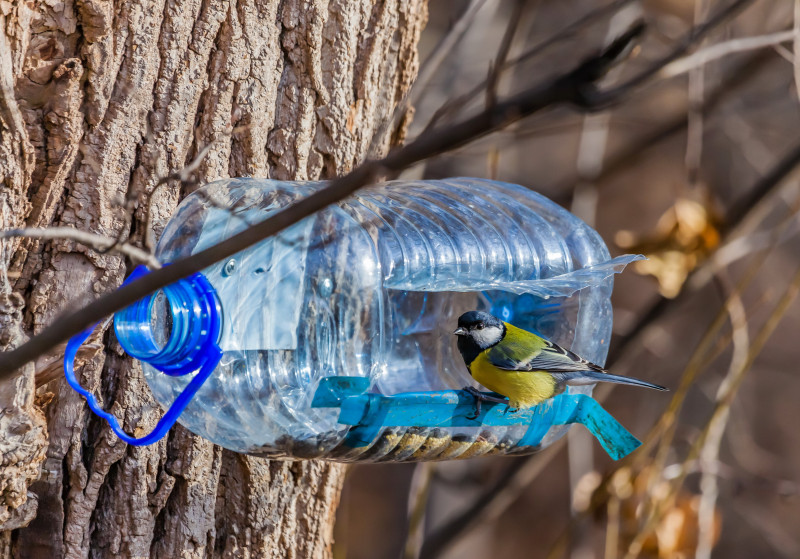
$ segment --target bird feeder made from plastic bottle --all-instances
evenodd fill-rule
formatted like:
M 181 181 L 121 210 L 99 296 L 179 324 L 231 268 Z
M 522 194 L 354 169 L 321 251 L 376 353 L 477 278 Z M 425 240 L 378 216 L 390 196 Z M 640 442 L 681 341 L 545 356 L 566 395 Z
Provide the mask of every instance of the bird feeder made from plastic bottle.
M 536 332 L 599 365 L 605 362 L 612 326 L 611 294 L 614 274 L 638 256 L 612 258 L 599 235 L 578 218 L 541 195 L 517 185 L 472 178 L 391 182 L 368 188 L 197 274 L 154 293 L 115 315 L 115 335 L 128 353 L 143 362 L 144 375 L 156 399 L 169 411 L 150 438 L 135 439 L 122 433 L 113 416 L 101 411 L 92 396 L 75 384 L 125 441 L 140 445 L 159 439 L 176 419 L 189 430 L 231 450 L 271 458 L 312 458 L 364 462 L 436 460 L 534 452 L 561 437 L 573 422 L 586 424 L 613 458 L 623 456 L 640 444 L 591 397 L 592 386 L 570 386 L 566 392 L 528 410 L 509 410 L 505 404 L 485 403 L 475 419 L 474 397 L 460 389 L 474 384 L 457 349 L 453 330 L 460 314 L 471 309 L 485 310 L 519 327 Z M 295 182 L 240 178 L 212 182 L 185 198 L 163 232 L 155 254 L 165 264 L 189 256 L 226 239 L 325 186 L 325 182 Z M 69 342 L 65 369 L 74 382 L 71 361 L 88 332 Z

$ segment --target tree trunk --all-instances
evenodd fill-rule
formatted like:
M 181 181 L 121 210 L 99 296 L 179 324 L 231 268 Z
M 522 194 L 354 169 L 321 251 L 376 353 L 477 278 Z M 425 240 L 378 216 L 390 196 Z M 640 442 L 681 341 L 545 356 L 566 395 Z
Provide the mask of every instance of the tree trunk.
M 60 2 L 0 0 L 0 227 L 66 226 L 144 244 L 148 222 L 157 237 L 184 192 L 174 181 L 154 191 L 150 221 L 145 201 L 160 178 L 180 169 L 213 142 L 197 171 L 200 183 L 232 175 L 311 180 L 347 172 L 377 146 L 376 155 L 402 139 L 403 129 L 384 126 L 418 71 L 417 42 L 426 18 L 425 0 L 238 0 L 64 0 Z M 24 369 L 2 389 L 0 499 L 0 557 L 329 557 L 333 523 L 344 471 L 341 465 L 311 461 L 271 462 L 225 451 L 179 427 L 150 447 L 127 447 L 87 410 L 82 399 L 51 371 L 61 364 L 55 352 Z M 3 240 L 0 262 L 0 349 L 13 347 L 58 318 L 60 311 L 118 287 L 131 265 L 117 254 L 102 254 L 70 241 Z M 106 326 L 98 329 L 79 361 L 78 376 L 120 420 L 127 432 L 142 434 L 154 426 L 161 413 L 142 378 L 139 366 L 124 355 Z M 39 386 L 34 403 L 34 368 Z

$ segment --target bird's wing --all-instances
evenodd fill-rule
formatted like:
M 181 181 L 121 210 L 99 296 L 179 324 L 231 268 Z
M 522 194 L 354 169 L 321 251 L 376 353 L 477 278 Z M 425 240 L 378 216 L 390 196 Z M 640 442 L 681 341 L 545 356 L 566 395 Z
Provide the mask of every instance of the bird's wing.
M 494 366 L 500 369 L 514 371 L 528 371 L 541 370 L 551 372 L 565 372 L 590 371 L 605 372 L 602 368 L 584 359 L 552 342 L 536 336 L 538 344 L 525 344 L 523 340 L 499 344 L 487 350 L 487 357 Z

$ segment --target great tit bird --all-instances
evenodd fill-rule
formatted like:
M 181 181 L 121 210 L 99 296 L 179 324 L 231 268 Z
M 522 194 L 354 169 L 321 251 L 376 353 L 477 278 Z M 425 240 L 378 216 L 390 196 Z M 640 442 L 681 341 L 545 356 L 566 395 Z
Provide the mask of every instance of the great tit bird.
M 664 387 L 640 380 L 611 374 L 602 368 L 555 344 L 535 334 L 516 327 L 484 312 L 470 311 L 460 316 L 454 335 L 458 335 L 457 346 L 472 377 L 485 387 L 508 398 L 509 408 L 525 409 L 540 403 L 562 392 L 567 385 L 584 385 L 605 382 L 642 386 L 658 390 L 668 390 Z M 476 418 L 480 411 L 481 400 L 505 403 L 505 400 L 486 395 L 468 386 L 467 389 L 476 399 Z

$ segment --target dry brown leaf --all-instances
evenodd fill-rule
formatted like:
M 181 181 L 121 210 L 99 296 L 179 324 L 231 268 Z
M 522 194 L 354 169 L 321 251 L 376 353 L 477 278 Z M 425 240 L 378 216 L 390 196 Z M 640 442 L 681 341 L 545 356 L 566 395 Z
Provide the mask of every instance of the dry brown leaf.
M 720 243 L 719 221 L 707 205 L 685 198 L 678 198 L 673 205 L 661 216 L 652 232 L 645 235 L 638 235 L 630 231 L 621 230 L 616 234 L 615 241 L 618 246 L 626 251 L 645 254 L 649 260 L 636 262 L 633 268 L 640 274 L 653 276 L 658 280 L 660 293 L 669 299 L 677 296 L 688 276 Z

